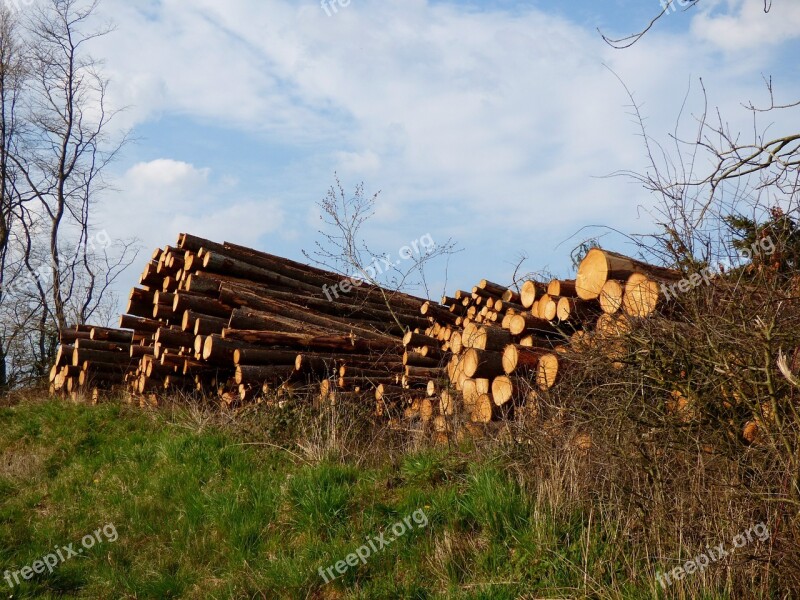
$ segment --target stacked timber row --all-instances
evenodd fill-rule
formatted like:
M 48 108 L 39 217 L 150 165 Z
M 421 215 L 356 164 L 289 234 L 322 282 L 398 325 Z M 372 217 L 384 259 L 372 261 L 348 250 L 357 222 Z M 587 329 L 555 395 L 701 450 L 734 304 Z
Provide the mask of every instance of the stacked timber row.
M 266 391 L 287 391 L 314 384 L 326 398 L 335 393 L 371 393 L 381 385 L 402 387 L 425 386 L 418 378 L 402 378 L 404 333 L 428 326 L 428 321 L 420 312 L 424 299 L 372 286 L 344 284 L 341 275 L 231 243 L 221 244 L 183 233 L 175 246 L 156 250 L 132 292 L 118 330 L 82 326 L 63 332 L 57 362 L 50 377 L 55 390 L 73 393 L 122 385 L 147 402 L 157 401 L 158 392 L 198 392 L 218 395 L 226 405 L 255 398 Z
M 579 266 L 576 278 L 576 293 L 583 302 L 599 301 L 602 312 L 595 325 L 595 335 L 587 337 L 583 334 L 575 335 L 572 346 L 578 351 L 599 346 L 610 359 L 615 360 L 625 355 L 625 349 L 622 337 L 630 331 L 637 319 L 644 318 L 669 308 L 670 295 L 661 293 L 662 286 L 670 285 L 682 277 L 679 271 L 651 265 L 614 252 L 594 248 L 589 251 Z
M 459 290 L 451 297 L 443 297 L 439 305 L 428 302 L 422 306 L 421 313 L 431 319 L 431 325 L 422 333 L 409 333 L 405 336 L 406 354 L 416 360 L 431 355 L 446 362 L 446 368 L 427 381 L 427 402 L 420 403 L 419 416 L 424 420 L 433 420 L 433 429 L 439 434 L 451 432 L 453 416 L 463 415 L 469 423 L 485 424 L 520 410 L 535 410 L 537 395 L 555 385 L 564 360 L 565 348 L 574 332 L 582 330 L 600 311 L 599 302 L 579 300 L 572 281 L 553 280 L 549 283 L 525 281 L 519 289 L 512 289 L 483 279 L 470 291 Z M 563 319 L 557 316 L 558 303 L 564 297 L 565 302 Z
M 130 367 L 130 354 L 133 344 L 142 340 L 143 336 L 132 331 L 111 329 L 86 325 L 80 325 L 61 332 L 55 363 L 50 372 L 51 391 L 70 395 L 73 399 L 77 398 L 79 390 L 93 390 L 92 398 L 96 403 L 99 389 L 123 384 Z
M 592 346 L 599 348 L 613 363 L 624 354 L 623 336 L 628 332 L 635 319 L 649 316 L 663 307 L 664 298 L 660 294 L 661 285 L 679 279 L 678 271 L 653 266 L 609 251 L 593 248 L 581 263 L 575 280 L 553 280 L 548 283 L 530 280 L 513 289 L 483 279 L 470 291 L 458 291 L 451 297 L 444 297 L 439 305 L 425 303 L 420 310 L 432 323 L 422 334 L 410 333 L 405 336 L 406 355 L 422 368 L 428 367 L 422 356 L 447 361 L 446 372 L 430 379 L 427 388 L 428 400 L 415 402 L 405 413 L 426 420 L 433 420 L 434 431 L 445 433 L 452 429 L 451 417 L 460 413 L 470 423 L 487 423 L 518 412 L 538 413 L 537 398 L 552 387 L 571 362 L 572 352 L 581 352 Z M 395 390 L 399 398 L 403 390 Z
M 681 279 L 680 271 L 655 266 L 615 253 L 597 248 L 592 248 L 587 254 L 579 266 L 575 286 L 577 294 L 582 300 L 592 300 L 599 299 L 604 312 L 611 315 L 622 314 L 632 317 L 648 317 L 663 307 L 668 295 L 660 295 L 661 286 Z

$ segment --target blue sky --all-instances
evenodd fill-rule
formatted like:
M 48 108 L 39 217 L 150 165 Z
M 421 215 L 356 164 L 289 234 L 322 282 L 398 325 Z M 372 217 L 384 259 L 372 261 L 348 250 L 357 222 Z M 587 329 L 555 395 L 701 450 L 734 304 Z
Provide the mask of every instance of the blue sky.
M 381 190 L 377 214 L 364 232 L 373 249 L 396 255 L 400 247 L 427 234 L 440 243 L 452 237 L 463 250 L 449 262 L 447 290 L 469 287 L 484 277 L 506 284 L 521 253 L 530 256 L 525 269 L 570 276 L 569 251 L 598 224 L 634 233 L 653 230 L 650 197 L 630 181 L 601 177 L 616 170 L 646 168 L 641 140 L 627 112 L 625 91 L 606 65 L 621 77 L 642 106 L 651 135 L 664 140 L 691 85 L 689 113 L 699 107 L 698 78 L 703 77 L 713 107 L 718 105 L 735 128 L 752 126 L 739 103 L 766 98 L 761 74 L 772 74 L 781 98 L 799 98 L 797 57 L 800 53 L 800 3 L 776 0 L 772 14 L 763 15 L 760 0 L 707 0 L 704 9 L 666 15 L 649 36 L 629 50 L 615 51 L 603 43 L 596 29 L 623 36 L 637 29 L 661 9 L 657 0 L 605 0 L 461 2 L 352 0 L 329 17 L 318 1 L 242 0 L 104 0 L 102 14 L 117 23 L 116 31 L 93 47 L 112 79 L 111 100 L 127 108 L 117 126 L 131 128 L 136 139 L 114 166 L 115 188 L 102 205 L 98 224 L 115 237 L 138 236 L 145 250 L 122 286 L 130 288 L 153 247 L 172 243 L 181 230 L 241 243 L 295 258 L 314 245 L 319 221 L 316 205 L 338 174 L 348 191 L 362 180 L 368 192 Z M 432 295 L 442 293 L 444 263 L 431 265 Z M 775 127 L 792 126 L 789 114 L 774 117 Z M 608 244 L 625 251 L 620 238 L 606 238 Z

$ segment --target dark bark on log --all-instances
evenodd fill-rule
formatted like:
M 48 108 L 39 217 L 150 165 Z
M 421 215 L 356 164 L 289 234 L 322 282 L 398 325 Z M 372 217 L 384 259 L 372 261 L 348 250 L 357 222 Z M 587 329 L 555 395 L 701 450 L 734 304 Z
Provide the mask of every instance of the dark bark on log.
M 78 349 L 99 350 L 109 352 L 122 352 L 130 356 L 130 344 L 87 339 L 81 339 L 76 341 L 74 347 Z
M 289 278 L 269 270 L 261 268 L 217 252 L 210 252 L 203 255 L 203 269 L 211 272 L 228 273 L 256 282 L 281 285 L 288 288 L 313 294 L 317 294 L 321 291 L 318 286 Z
M 340 319 L 313 314 L 302 307 L 286 302 L 279 302 L 275 300 L 258 296 L 240 289 L 232 289 L 226 285 L 222 285 L 220 294 L 222 301 L 232 304 L 253 308 L 301 321 L 307 322 L 324 329 L 344 333 L 353 333 L 361 337 L 378 340 L 392 340 L 391 336 L 354 325 L 348 323 Z
M 294 373 L 294 366 L 254 366 L 240 365 L 236 368 L 235 378 L 236 384 L 244 384 L 259 385 L 265 382 L 287 379 Z
M 234 365 L 283 365 L 281 366 L 295 365 L 298 354 L 296 350 L 258 349 L 249 348 L 251 349 L 238 349 L 234 351 L 233 358 Z
M 85 361 L 115 364 L 124 364 L 126 365 L 131 363 L 131 359 L 129 355 L 123 352 L 107 352 L 99 350 L 80 350 L 76 348 L 73 352 L 72 361 L 72 366 L 82 366 Z
M 90 332 L 81 332 L 74 330 L 61 330 L 59 338 L 59 342 L 62 344 L 72 344 L 76 341 L 80 339 L 90 339 Z
M 438 368 L 432 368 L 409 366 L 405 366 L 405 375 L 408 377 L 421 380 L 424 385 L 427 385 L 427 381 L 440 375 L 442 370 Z
M 232 329 L 255 330 L 260 330 L 292 333 L 301 332 L 309 334 L 315 334 L 324 335 L 325 331 L 320 328 L 313 328 L 303 321 L 283 317 L 270 313 L 247 308 L 239 308 L 234 310 L 231 316 L 228 327 Z
M 195 335 L 202 335 L 221 334 L 227 325 L 227 321 L 224 319 L 220 319 L 208 316 L 204 316 L 196 320 L 194 324 L 193 331 Z
M 144 356 L 152 356 L 154 351 L 153 346 L 130 345 L 130 356 L 135 359 L 140 358 Z
M 61 345 L 58 349 L 55 362 L 55 365 L 59 367 L 65 366 L 72 365 L 72 359 L 75 348 L 73 345 Z
M 439 340 L 422 334 L 411 332 L 407 332 L 403 338 L 403 344 L 406 346 L 416 347 L 421 346 L 432 346 L 436 347 L 440 346 Z
M 132 342 L 133 335 L 133 331 L 97 327 L 93 327 L 91 330 L 90 339 L 101 341 L 111 341 L 129 344 Z
M 422 367 L 427 368 L 435 368 L 439 367 L 439 361 L 435 359 L 422 356 L 422 355 L 415 352 L 406 352 L 403 357 L 403 365 L 406 366 Z
M 492 378 L 504 374 L 502 360 L 502 354 L 495 352 L 489 352 L 473 348 L 469 348 L 464 354 L 462 358 L 464 374 L 468 377 L 473 379 L 482 378 Z
M 344 352 L 362 353 L 371 352 L 384 352 L 389 351 L 401 354 L 403 349 L 399 341 L 363 339 L 356 336 L 338 335 L 326 335 L 322 336 L 279 332 L 226 329 L 223 333 L 224 339 L 257 345 L 282 346 L 293 348 L 302 348 L 322 350 L 338 350 Z
M 194 342 L 196 336 L 191 332 L 178 331 L 162 327 L 156 333 L 155 338 L 155 342 L 171 348 L 178 348 L 182 347 L 187 348 L 193 348 Z
M 232 311 L 233 307 L 216 299 L 199 296 L 194 296 L 183 293 L 177 293 L 172 306 L 172 311 L 182 315 L 184 311 L 188 310 L 201 313 L 220 318 L 229 318 Z
M 120 317 L 120 327 L 123 329 L 129 329 L 140 332 L 155 333 L 163 324 L 155 320 L 126 314 Z M 151 306 L 151 313 L 152 311 L 152 304 Z
M 181 323 L 181 327 L 182 331 L 188 331 L 197 334 L 196 327 L 196 322 L 202 319 L 204 327 L 214 326 L 219 327 L 219 331 L 201 332 L 205 334 L 216 333 L 221 333 L 221 329 L 228 325 L 228 319 L 221 317 L 216 317 L 194 311 L 189 310 L 184 311 Z

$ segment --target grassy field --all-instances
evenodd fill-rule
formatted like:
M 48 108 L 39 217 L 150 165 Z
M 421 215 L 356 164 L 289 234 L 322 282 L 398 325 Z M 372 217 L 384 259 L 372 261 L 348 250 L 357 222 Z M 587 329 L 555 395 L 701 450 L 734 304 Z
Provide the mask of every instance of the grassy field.
M 87 598 L 460 598 L 483 599 L 550 598 L 665 598 L 654 581 L 654 567 L 643 561 L 588 509 L 554 509 L 511 476 L 503 454 L 467 448 L 433 450 L 361 460 L 324 457 L 312 460 L 302 449 L 261 444 L 238 434 L 235 428 L 200 419 L 189 411 L 144 412 L 118 403 L 90 407 L 43 399 L 0 408 L 0 569 L 12 573 L 69 544 L 81 552 L 48 569 L 13 587 L 2 581 L 5 597 L 26 598 L 82 597 Z M 346 565 L 346 557 L 370 545 L 377 550 L 354 566 Z M 96 533 L 93 548 L 83 548 L 84 536 Z M 382 549 L 378 538 L 389 539 L 399 532 L 404 532 Z M 345 561 L 345 574 L 335 572 L 338 561 Z

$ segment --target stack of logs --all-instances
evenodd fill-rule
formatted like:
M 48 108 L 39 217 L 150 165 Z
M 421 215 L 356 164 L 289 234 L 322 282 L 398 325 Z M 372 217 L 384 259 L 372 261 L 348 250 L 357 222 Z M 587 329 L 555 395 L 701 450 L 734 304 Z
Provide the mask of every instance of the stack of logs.
M 430 321 L 419 313 L 425 300 L 374 286 L 307 265 L 230 243 L 220 244 L 188 234 L 181 234 L 176 246 L 156 250 L 140 278 L 140 285 L 132 290 L 118 329 L 83 326 L 61 332 L 61 344 L 51 375 L 52 390 L 74 395 L 91 392 L 96 399 L 99 391 L 123 385 L 144 403 L 157 403 L 159 393 L 196 392 L 220 397 L 226 406 L 247 401 L 268 392 L 289 392 L 313 383 L 326 399 L 333 393 L 373 393 L 378 386 L 424 387 L 431 373 L 430 367 L 417 371 L 413 361 L 404 372 L 403 334 L 412 330 L 427 327 Z M 433 359 L 429 357 L 423 363 L 429 367 Z
M 374 396 L 379 415 L 418 418 L 440 434 L 449 432 L 454 414 L 465 415 L 469 423 L 488 423 L 519 412 L 537 413 L 537 398 L 553 386 L 570 363 L 570 351 L 581 351 L 601 337 L 616 338 L 627 333 L 632 318 L 646 317 L 661 308 L 660 285 L 678 280 L 681 274 L 600 249 L 591 249 L 581 263 L 575 280 L 527 281 L 512 289 L 484 279 L 469 292 L 461 290 L 437 303 L 362 283 L 356 286 L 334 273 L 230 243 L 221 244 L 182 233 L 176 246 L 156 250 L 132 293 L 118 329 L 84 326 L 61 332 L 61 346 L 51 374 L 52 389 L 73 395 L 124 386 L 143 404 L 157 404 L 160 395 L 194 391 L 219 398 L 224 406 L 308 390 L 325 403 L 346 394 L 362 399 Z M 609 345 L 609 359 L 614 362 L 614 344 Z
M 621 338 L 629 329 L 634 318 L 647 317 L 659 309 L 664 298 L 660 293 L 660 285 L 674 282 L 681 277 L 677 271 L 654 266 L 621 255 L 595 248 L 591 250 L 581 263 L 575 280 L 553 280 L 548 283 L 529 280 L 512 289 L 483 279 L 470 291 L 458 291 L 451 297 L 444 297 L 439 305 L 426 302 L 420 312 L 431 320 L 431 325 L 421 332 L 407 334 L 404 339 L 408 356 L 430 355 L 447 360 L 445 374 L 428 382 L 426 399 L 415 398 L 402 390 L 392 390 L 406 402 L 405 415 L 432 421 L 434 430 L 440 434 L 451 431 L 451 417 L 459 412 L 470 423 L 486 423 L 517 412 L 538 413 L 537 398 L 556 383 L 560 374 L 570 363 L 570 352 L 579 352 L 594 344 L 601 345 L 612 363 L 625 351 Z M 380 411 L 386 409 L 386 395 L 380 388 L 376 393 Z

